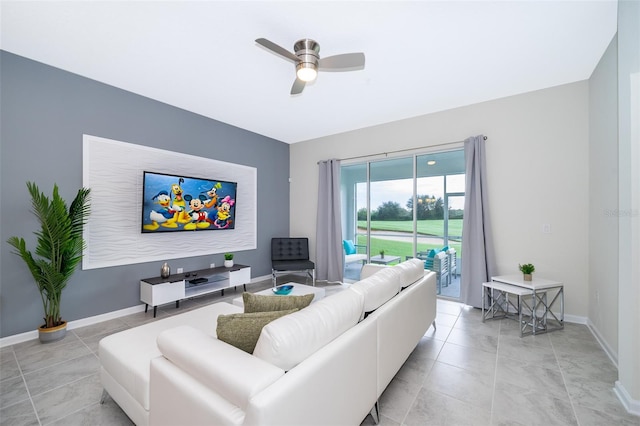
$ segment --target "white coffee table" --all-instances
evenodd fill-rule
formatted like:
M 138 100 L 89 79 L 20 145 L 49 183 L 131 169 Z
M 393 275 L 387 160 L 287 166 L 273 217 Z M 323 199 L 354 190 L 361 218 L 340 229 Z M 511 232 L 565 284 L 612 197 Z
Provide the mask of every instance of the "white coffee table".
M 288 295 L 300 296 L 301 295 L 314 294 L 314 299 L 313 297 L 312 303 L 324 298 L 325 294 L 325 289 L 323 288 L 311 286 L 291 282 L 281 285 L 293 285 L 294 287 L 292 291 Z M 272 290 L 273 287 L 268 289 L 254 293 L 260 295 L 265 295 L 278 296 Z M 238 306 L 243 307 L 243 300 L 242 296 L 237 298 L 233 299 L 233 304 Z

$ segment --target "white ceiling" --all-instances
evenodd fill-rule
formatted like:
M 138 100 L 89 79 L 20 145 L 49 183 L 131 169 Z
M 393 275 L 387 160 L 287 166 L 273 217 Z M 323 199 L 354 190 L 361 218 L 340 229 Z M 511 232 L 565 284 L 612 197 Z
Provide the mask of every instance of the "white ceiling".
M 588 79 L 615 33 L 617 22 L 617 1 L 539 1 L 203 1 L 101 1 L 1 1 L 1 49 L 291 144 L 306 140 L 567 83 Z M 295 40 L 311 37 L 321 44 L 321 57 L 360 51 L 366 54 L 366 69 L 342 73 L 323 73 L 298 96 L 288 94 L 295 76 L 293 64 L 256 45 L 255 39 L 264 37 L 292 51 Z

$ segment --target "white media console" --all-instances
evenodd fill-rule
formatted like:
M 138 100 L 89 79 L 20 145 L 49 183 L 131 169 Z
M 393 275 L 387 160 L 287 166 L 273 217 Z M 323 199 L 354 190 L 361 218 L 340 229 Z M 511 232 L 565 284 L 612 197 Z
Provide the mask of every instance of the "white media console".
M 176 308 L 181 300 L 219 291 L 223 294 L 225 289 L 241 285 L 245 286 L 251 279 L 251 267 L 243 265 L 235 265 L 230 268 L 218 267 L 171 275 L 167 278 L 157 277 L 147 278 L 140 281 L 140 299 L 146 304 L 145 313 L 150 305 L 154 308 L 154 317 L 156 317 L 157 306 L 176 301 Z

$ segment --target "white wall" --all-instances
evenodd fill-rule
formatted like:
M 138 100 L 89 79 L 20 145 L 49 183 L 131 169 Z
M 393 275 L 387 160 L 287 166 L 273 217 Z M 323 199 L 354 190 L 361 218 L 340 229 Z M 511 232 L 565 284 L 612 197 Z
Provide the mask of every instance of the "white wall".
M 591 325 L 607 348 L 613 359 L 617 359 L 618 336 L 618 260 L 619 256 L 618 243 L 618 218 L 616 214 L 618 207 L 618 109 L 617 82 L 617 38 L 614 38 L 593 73 L 589 81 L 590 132 L 589 137 L 589 185 L 590 189 L 589 212 L 589 318 Z
M 618 359 L 619 380 L 616 384 L 616 392 L 627 409 L 640 417 L 640 237 L 640 1 L 618 1 L 618 124 L 619 144 L 618 171 L 619 249 L 619 301 L 618 320 L 619 324 Z
M 494 230 L 499 274 L 518 273 L 518 263 L 535 263 L 538 276 L 561 280 L 565 283 L 566 314 L 586 318 L 588 311 L 587 270 L 588 246 L 588 83 L 584 81 L 427 115 L 291 145 L 290 156 L 291 190 L 290 209 L 290 236 L 309 236 L 312 257 L 315 257 L 315 242 L 318 172 L 317 161 L 332 158 L 342 158 L 415 148 L 460 141 L 472 135 L 487 134 L 487 164 L 489 171 L 489 198 Z M 542 224 L 551 224 L 551 234 L 542 234 Z

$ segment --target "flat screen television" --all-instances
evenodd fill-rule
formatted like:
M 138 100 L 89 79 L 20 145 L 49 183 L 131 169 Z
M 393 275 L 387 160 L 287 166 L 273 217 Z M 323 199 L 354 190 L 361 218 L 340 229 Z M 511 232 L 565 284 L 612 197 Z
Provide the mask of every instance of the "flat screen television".
M 237 183 L 215 179 L 211 179 L 144 171 L 142 198 L 142 220 L 141 233 L 148 233 L 235 229 Z

